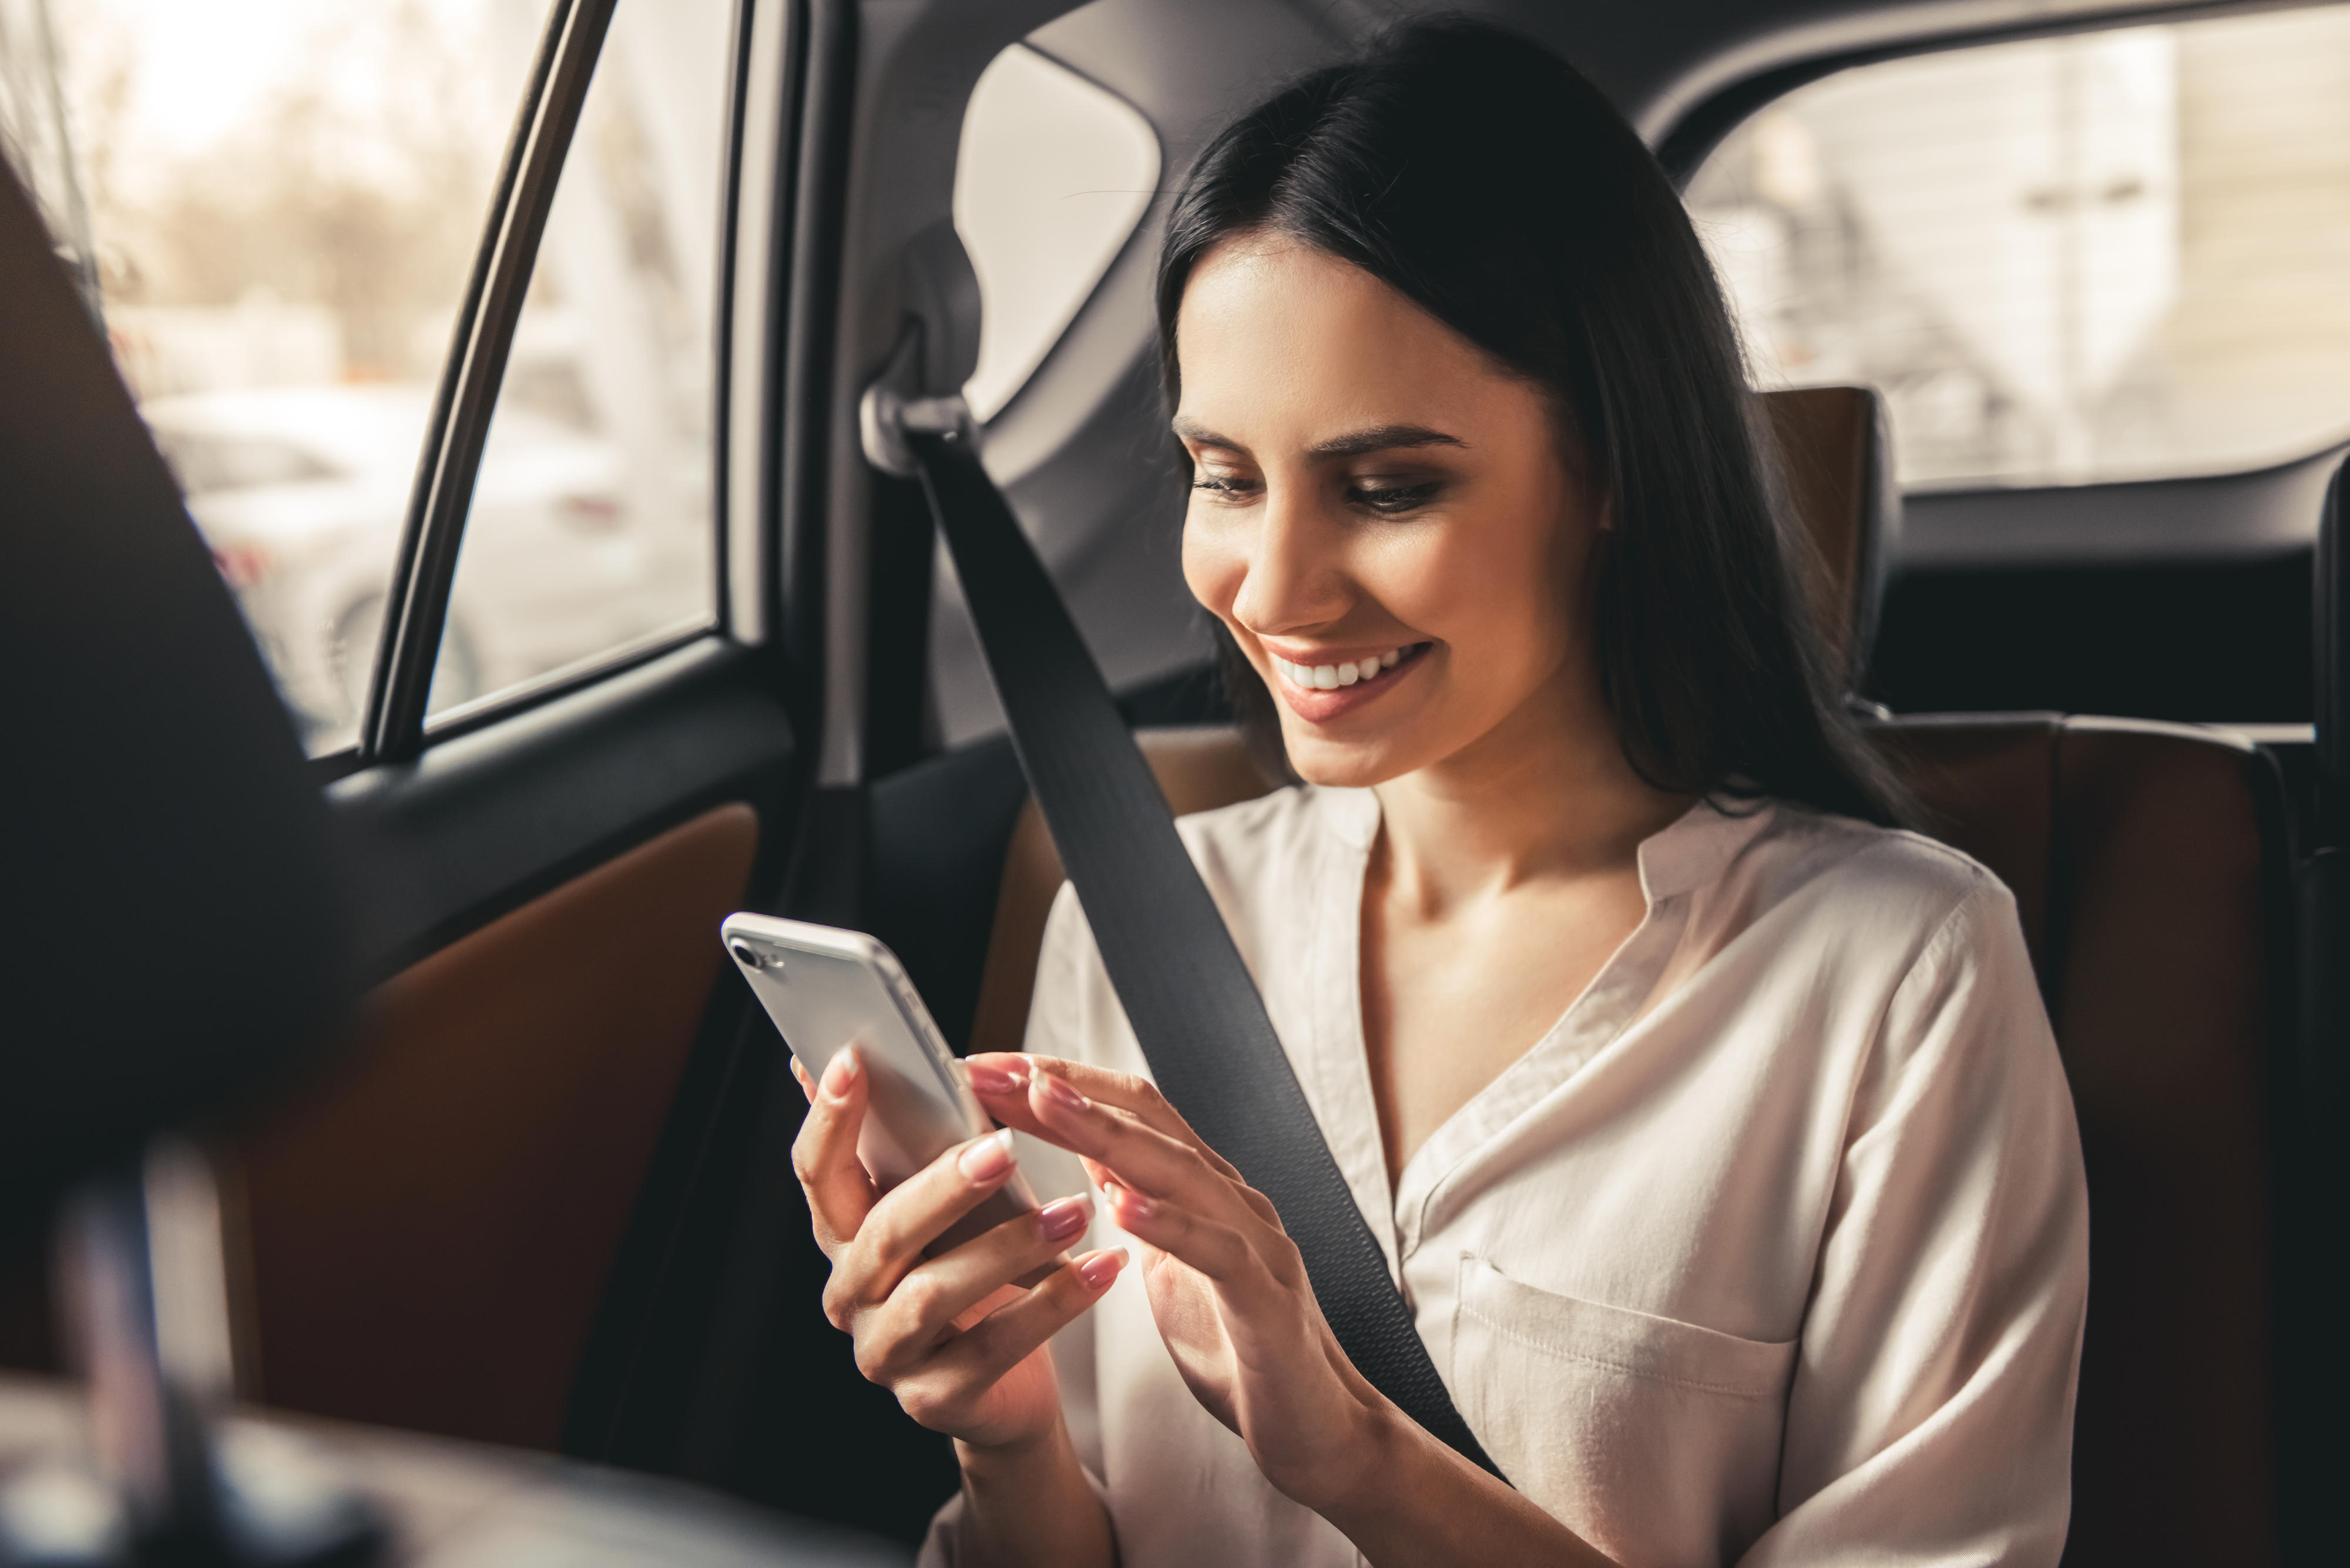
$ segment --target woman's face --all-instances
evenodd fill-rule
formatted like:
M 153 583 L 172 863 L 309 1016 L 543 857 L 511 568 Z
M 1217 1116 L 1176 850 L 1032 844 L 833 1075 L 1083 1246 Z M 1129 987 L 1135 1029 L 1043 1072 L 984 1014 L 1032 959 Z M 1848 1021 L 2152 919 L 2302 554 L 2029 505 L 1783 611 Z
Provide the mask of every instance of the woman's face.
M 1595 691 L 1582 590 L 1599 519 L 1565 460 L 1548 399 L 1369 274 L 1301 244 L 1245 238 L 1221 244 L 1194 267 L 1180 308 L 1178 339 L 1182 393 L 1174 428 L 1195 464 L 1182 554 L 1192 593 L 1224 623 L 1275 697 L 1292 765 L 1310 783 L 1372 785 L 1457 757 L 1498 733 L 1552 730 Z

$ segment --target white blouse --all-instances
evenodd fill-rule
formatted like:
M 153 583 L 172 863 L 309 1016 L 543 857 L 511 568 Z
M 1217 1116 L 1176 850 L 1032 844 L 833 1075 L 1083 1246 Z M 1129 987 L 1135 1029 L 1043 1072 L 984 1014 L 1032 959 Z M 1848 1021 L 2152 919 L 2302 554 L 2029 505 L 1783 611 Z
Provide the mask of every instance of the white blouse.
M 1179 825 L 1250 966 L 1335 1157 L 1398 1274 L 1431 1355 L 1463 1417 L 1516 1488 L 1618 1562 L 1632 1564 L 2055 1563 L 2066 1532 L 2073 1404 L 2086 1286 L 2086 1198 L 2072 1104 L 2009 893 L 1981 866 L 1934 841 L 1779 804 L 1733 816 L 1701 805 L 1639 846 L 1646 918 L 1550 1032 L 1428 1138 L 1389 1189 L 1361 1030 L 1358 939 L 1365 870 L 1380 816 L 1371 791 L 1297 787 Z M 1075 1442 L 1110 1509 L 1124 1567 L 1338 1568 L 1362 1560 L 1338 1530 L 1277 1493 L 1180 1381 L 1132 1270 L 1053 1345 Z M 1147 1073 L 1074 898 L 1065 887 L 1046 932 L 1025 1048 Z M 951 1562 L 951 1501 L 924 1558 Z M 1133 1244 L 1103 1218 L 1087 1245 Z

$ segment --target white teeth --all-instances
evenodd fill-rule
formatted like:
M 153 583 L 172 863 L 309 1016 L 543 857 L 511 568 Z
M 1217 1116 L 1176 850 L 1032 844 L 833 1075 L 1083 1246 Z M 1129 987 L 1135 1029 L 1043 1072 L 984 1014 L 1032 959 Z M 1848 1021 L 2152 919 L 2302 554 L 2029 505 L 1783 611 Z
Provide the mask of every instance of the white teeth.
M 1277 676 L 1302 689 L 1330 690 L 1373 680 L 1399 664 L 1405 649 L 1398 648 L 1356 661 L 1305 666 L 1276 658 L 1272 659 Z

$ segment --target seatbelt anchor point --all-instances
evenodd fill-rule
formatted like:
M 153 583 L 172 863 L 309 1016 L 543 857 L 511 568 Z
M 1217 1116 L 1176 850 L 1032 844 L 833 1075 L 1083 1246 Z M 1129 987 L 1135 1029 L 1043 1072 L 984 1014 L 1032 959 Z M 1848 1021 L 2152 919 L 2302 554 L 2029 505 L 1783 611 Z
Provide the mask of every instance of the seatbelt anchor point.
M 920 359 L 919 333 L 910 329 L 900 340 L 889 363 L 861 396 L 858 406 L 859 434 L 864 455 L 872 467 L 899 478 L 912 479 L 920 471 L 905 439 L 909 433 L 938 434 L 976 445 L 977 428 L 966 401 L 958 392 L 934 396 L 920 393 Z

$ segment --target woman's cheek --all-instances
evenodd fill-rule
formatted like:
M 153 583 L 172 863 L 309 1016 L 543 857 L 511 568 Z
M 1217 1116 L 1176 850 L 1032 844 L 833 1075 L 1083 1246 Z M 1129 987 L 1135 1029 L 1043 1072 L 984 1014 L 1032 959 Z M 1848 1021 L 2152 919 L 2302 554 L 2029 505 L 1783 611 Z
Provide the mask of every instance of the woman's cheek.
M 1514 538 L 1503 519 L 1494 519 L 1489 527 L 1459 529 L 1399 576 L 1399 587 L 1411 596 L 1419 617 L 1410 622 L 1452 646 L 1457 654 L 1496 679 L 1520 670 L 1546 670 L 1572 635 L 1555 560 L 1539 541 Z
M 1351 575 L 1364 597 L 1375 602 L 1390 620 L 1417 639 L 1433 639 L 1456 647 L 1477 639 L 1481 624 L 1490 610 L 1490 597 L 1474 557 L 1475 543 L 1451 528 L 1393 529 L 1367 538 L 1355 554 Z
M 1181 562 L 1186 583 L 1196 600 L 1208 611 L 1229 623 L 1232 607 L 1246 578 L 1248 565 L 1245 553 L 1233 547 L 1214 521 L 1194 515 L 1187 518 L 1182 537 Z

